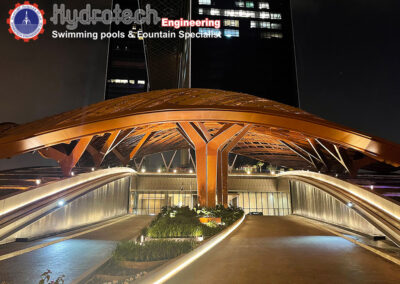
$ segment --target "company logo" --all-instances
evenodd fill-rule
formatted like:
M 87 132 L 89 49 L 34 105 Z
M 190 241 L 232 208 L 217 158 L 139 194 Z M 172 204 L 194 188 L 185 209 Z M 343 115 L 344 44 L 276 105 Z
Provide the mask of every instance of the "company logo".
M 14 9 L 10 10 L 9 13 L 10 17 L 6 20 L 10 27 L 9 32 L 14 35 L 17 40 L 21 39 L 25 42 L 29 42 L 29 40 L 36 40 L 39 34 L 42 34 L 44 31 L 43 26 L 47 23 L 43 16 L 45 11 L 39 9 L 38 4 L 30 4 L 27 0 L 22 4 L 17 3 Z

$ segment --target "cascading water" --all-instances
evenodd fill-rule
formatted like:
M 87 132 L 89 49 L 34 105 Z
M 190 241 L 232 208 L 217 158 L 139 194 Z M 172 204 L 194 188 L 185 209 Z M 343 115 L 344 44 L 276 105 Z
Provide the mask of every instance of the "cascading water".
M 384 235 L 361 216 L 353 209 L 332 196 L 312 185 L 299 181 L 292 180 L 290 183 L 291 187 L 292 205 L 293 214 L 299 215 L 348 228 L 369 235 Z
M 130 184 L 130 177 L 126 177 L 121 179 L 114 181 L 92 190 L 85 194 L 69 202 L 37 220 L 24 228 L 12 236 L 14 238 L 34 238 L 73 229 L 79 227 L 89 225 L 97 222 L 124 215 L 128 213 L 128 203 Z

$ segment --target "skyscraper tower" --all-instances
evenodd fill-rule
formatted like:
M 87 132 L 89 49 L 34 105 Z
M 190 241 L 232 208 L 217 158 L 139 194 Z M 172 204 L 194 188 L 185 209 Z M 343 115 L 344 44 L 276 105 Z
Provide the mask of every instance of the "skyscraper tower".
M 245 1 L 223 0 L 193 0 L 192 16 L 194 20 L 207 18 L 221 20 L 221 29 L 216 31 L 221 35 L 221 39 L 192 39 L 192 88 L 207 88 L 228 90 L 247 93 L 298 107 L 298 97 L 290 5 L 290 0 Z M 202 33 L 217 32 L 212 28 L 192 28 Z
M 109 78 L 109 98 L 142 91 L 184 87 L 219 89 L 247 93 L 295 106 L 299 104 L 298 97 L 290 5 L 290 0 L 248 1 L 214 0 L 140 0 L 138 5 L 136 1 L 119 0 L 120 4 L 132 9 L 143 8 L 149 4 L 157 11 L 160 17 L 175 20 L 182 18 L 195 20 L 208 18 L 221 21 L 221 29 L 207 27 L 193 28 L 184 28 L 188 31 L 219 34 L 221 38 L 202 38 L 192 39 L 170 38 L 111 40 Z M 131 27 L 135 29 L 143 29 L 144 32 L 177 31 L 173 28 L 163 27 L 159 24 Z M 139 56 L 132 57 L 132 53 L 125 50 L 135 50 Z M 133 75 L 126 76 L 123 70 L 128 70 Z M 140 67 L 140 73 L 134 71 Z M 114 30 L 121 29 L 117 25 Z M 135 65 L 131 64 L 135 57 Z M 119 94 L 116 90 L 122 90 Z

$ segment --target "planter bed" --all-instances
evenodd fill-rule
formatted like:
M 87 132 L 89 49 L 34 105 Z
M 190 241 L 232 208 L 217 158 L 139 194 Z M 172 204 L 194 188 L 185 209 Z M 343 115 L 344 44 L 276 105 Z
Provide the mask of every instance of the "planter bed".
M 201 245 L 203 239 L 211 237 L 217 234 L 232 224 L 243 216 L 243 211 L 240 209 L 226 209 L 222 207 L 211 209 L 191 210 L 187 207 L 182 208 L 165 208 L 152 222 L 149 227 L 142 229 L 142 236 L 139 236 L 136 241 L 120 242 L 114 251 L 114 255 L 110 260 L 97 270 L 91 279 L 84 283 L 91 284 L 116 283 L 120 284 L 132 283 L 141 278 L 149 272 L 174 260 L 181 257 Z

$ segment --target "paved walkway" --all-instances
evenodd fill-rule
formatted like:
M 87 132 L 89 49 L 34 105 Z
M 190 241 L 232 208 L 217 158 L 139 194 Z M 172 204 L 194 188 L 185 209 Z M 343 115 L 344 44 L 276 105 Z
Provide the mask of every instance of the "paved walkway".
M 241 227 L 218 245 L 172 278 L 166 283 L 252 283 L 308 283 L 400 283 L 400 267 L 344 239 L 328 233 L 306 223 L 298 217 L 293 216 L 281 217 L 248 216 Z
M 0 261 L 0 281 L 6 281 L 11 284 L 31 284 L 38 283 L 41 274 L 49 269 L 51 270 L 54 277 L 64 274 L 66 275 L 66 283 L 70 283 L 86 271 L 95 265 L 102 262 L 110 256 L 117 241 L 130 239 L 137 235 L 144 226 L 150 222 L 153 217 L 147 216 L 132 216 L 119 222 L 97 230 L 81 235 L 77 237 L 47 246 L 6 260 Z M 77 231 L 65 234 L 32 242 L 22 243 L 13 243 L 0 246 L 0 255 L 20 250 L 40 244 L 53 241 L 75 233 Z

